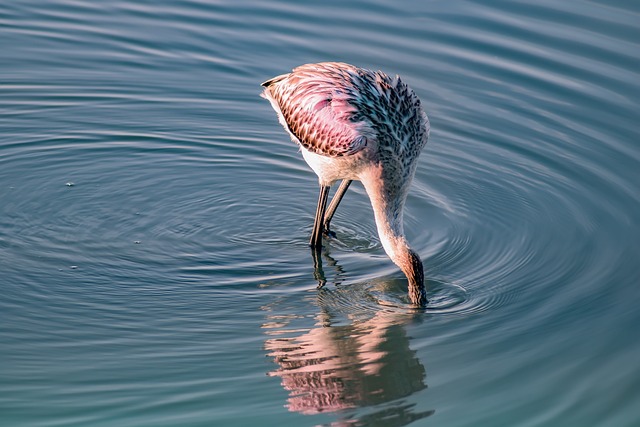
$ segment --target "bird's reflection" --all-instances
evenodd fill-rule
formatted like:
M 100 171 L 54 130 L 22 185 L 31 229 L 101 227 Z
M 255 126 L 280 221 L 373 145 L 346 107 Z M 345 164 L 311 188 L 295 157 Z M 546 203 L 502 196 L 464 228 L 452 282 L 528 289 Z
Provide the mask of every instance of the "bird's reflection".
M 268 375 L 280 377 L 282 386 L 289 392 L 286 406 L 291 411 L 309 414 L 354 410 L 363 407 L 376 406 L 377 411 L 355 420 L 343 421 L 350 425 L 358 425 L 366 419 L 368 424 L 380 417 L 385 419 L 386 425 L 401 426 L 432 414 L 433 411 L 415 412 L 414 407 L 401 399 L 425 388 L 426 371 L 410 344 L 405 328 L 407 324 L 415 320 L 419 313 L 383 310 L 375 305 L 363 306 L 362 301 L 352 306 L 349 301 L 349 289 L 326 289 L 324 277 L 322 273 L 316 298 L 319 307 L 313 327 L 298 327 L 295 322 L 306 317 L 298 313 L 278 313 L 277 306 L 269 307 L 270 313 L 264 325 L 268 338 L 265 342 L 265 348 L 278 366 Z M 321 263 L 319 258 L 314 260 L 317 273 Z M 362 296 L 354 295 L 354 299 Z

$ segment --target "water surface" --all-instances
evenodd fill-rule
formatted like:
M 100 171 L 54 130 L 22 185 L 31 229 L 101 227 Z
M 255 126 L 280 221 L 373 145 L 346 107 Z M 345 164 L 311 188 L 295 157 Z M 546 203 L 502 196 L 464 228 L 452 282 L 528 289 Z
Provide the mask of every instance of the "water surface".
M 638 145 L 640 8 L 632 2 L 478 2 L 288 1 L 85 2 L 60 0 L 4 2 L 0 15 L 0 416 L 10 426 L 308 426 L 327 425 L 429 426 L 633 426 L 640 423 L 639 313 L 640 254 L 640 152 Z M 404 276 L 384 255 L 363 186 L 354 183 L 331 224 L 338 235 L 325 243 L 322 261 L 327 284 L 318 290 L 308 243 L 318 190 L 316 180 L 260 95 L 260 83 L 304 62 L 342 61 L 403 76 L 421 98 L 432 123 L 432 134 L 420 161 L 405 211 L 406 236 L 424 260 L 430 303 L 424 312 L 409 307 Z

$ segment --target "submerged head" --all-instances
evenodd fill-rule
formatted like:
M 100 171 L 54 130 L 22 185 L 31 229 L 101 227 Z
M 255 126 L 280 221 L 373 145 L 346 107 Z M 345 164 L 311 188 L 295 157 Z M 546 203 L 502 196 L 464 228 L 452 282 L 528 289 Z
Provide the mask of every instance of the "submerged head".
M 424 277 L 423 266 L 419 255 L 409 248 L 407 260 L 401 267 L 408 280 L 408 293 L 410 301 L 417 306 L 424 306 L 427 302 L 425 285 L 424 284 Z

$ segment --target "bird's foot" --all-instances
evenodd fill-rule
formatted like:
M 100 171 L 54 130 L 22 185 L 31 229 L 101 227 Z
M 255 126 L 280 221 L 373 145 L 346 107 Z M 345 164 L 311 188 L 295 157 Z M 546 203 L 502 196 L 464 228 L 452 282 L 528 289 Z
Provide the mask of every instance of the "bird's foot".
M 327 237 L 334 238 L 336 237 L 336 233 L 330 229 L 328 225 L 325 225 L 324 227 L 323 234 L 327 236 Z

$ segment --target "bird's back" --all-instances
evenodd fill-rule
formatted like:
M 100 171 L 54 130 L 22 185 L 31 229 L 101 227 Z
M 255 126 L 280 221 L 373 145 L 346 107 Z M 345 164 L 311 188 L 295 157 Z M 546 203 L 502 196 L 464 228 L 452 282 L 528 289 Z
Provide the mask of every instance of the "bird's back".
M 374 145 L 382 152 L 386 151 L 390 155 L 412 161 L 417 157 L 427 140 L 429 132 L 429 122 L 421 107 L 419 97 L 397 76 L 392 78 L 379 71 L 375 72 L 343 63 L 329 62 L 303 65 L 294 69 L 291 73 L 278 76 L 265 82 L 263 96 L 270 100 L 282 123 L 296 142 L 312 153 L 332 157 L 348 156 L 357 153 L 369 144 Z

